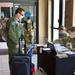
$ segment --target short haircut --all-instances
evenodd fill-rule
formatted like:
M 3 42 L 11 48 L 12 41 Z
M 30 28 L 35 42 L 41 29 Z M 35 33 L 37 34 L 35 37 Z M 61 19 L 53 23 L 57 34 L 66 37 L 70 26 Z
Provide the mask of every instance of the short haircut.
M 23 11 L 25 11 L 25 10 L 21 8 L 17 8 L 15 12 L 15 14 L 20 13 Z
M 66 32 L 67 28 L 65 28 L 65 26 L 60 25 L 58 28 L 54 27 L 54 29 L 61 30 L 65 30 Z
M 70 32 L 75 32 L 75 27 L 70 27 L 68 30 L 72 31 Z

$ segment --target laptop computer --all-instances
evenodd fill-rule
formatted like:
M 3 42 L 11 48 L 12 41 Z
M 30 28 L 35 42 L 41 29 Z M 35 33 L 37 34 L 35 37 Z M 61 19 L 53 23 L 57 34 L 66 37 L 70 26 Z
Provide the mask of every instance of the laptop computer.
M 48 39 L 44 37 L 44 41 L 46 42 L 47 46 L 47 48 L 50 48 L 52 54 L 56 55 L 57 53 L 55 48 L 53 44 L 49 42 L 48 43 Z

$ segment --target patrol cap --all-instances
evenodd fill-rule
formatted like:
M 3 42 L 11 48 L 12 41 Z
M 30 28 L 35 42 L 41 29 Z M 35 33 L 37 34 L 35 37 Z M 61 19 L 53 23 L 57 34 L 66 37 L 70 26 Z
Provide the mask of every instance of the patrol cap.
M 54 27 L 54 29 L 61 30 L 65 30 L 67 29 L 63 26 L 61 24 L 58 28 Z

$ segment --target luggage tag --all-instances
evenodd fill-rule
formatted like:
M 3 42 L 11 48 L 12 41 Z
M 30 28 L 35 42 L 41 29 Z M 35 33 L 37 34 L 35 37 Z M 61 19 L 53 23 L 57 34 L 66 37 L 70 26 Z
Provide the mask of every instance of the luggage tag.
M 40 48 L 40 53 L 42 53 L 42 49 L 44 48 Z

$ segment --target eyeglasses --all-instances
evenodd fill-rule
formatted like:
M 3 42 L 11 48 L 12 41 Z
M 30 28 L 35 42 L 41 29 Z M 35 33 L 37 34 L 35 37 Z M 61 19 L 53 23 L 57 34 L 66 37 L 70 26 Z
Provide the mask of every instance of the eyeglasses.
M 20 13 L 18 13 L 22 16 L 24 16 L 24 14 Z

